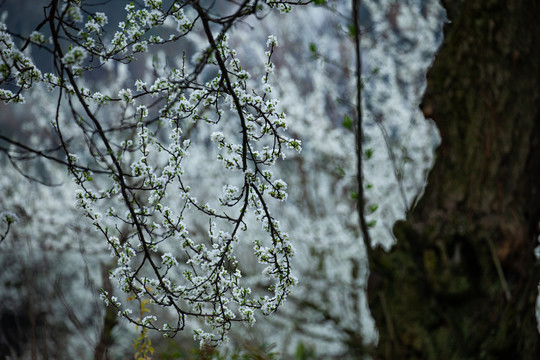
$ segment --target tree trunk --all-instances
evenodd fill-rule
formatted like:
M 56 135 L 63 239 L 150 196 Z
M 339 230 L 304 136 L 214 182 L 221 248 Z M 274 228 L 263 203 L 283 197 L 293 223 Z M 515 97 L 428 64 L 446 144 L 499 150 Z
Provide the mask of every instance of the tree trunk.
M 540 265 L 533 252 L 539 232 L 540 206 L 540 4 L 537 0 L 443 0 L 450 22 L 446 27 L 444 43 L 428 75 L 428 84 L 422 107 L 426 116 L 434 119 L 440 131 L 442 142 L 423 197 L 406 221 L 396 224 L 394 231 L 399 242 L 388 254 L 378 248 L 370 251 L 371 272 L 368 291 L 370 306 L 378 327 L 380 339 L 374 358 L 403 359 L 540 359 L 540 340 L 535 317 L 535 305 L 540 275 Z

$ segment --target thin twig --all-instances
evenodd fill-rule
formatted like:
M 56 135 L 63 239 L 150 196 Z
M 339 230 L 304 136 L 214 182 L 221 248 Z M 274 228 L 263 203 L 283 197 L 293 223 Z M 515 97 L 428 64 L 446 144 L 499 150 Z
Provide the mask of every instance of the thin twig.
M 356 141 L 357 163 L 357 181 L 358 185 L 357 200 L 357 208 L 359 216 L 360 225 L 364 241 L 367 249 L 369 249 L 371 245 L 371 241 L 367 223 L 365 217 L 365 204 L 363 182 L 362 162 L 363 150 L 363 146 L 362 141 L 363 137 L 362 122 L 362 82 L 361 75 L 362 71 L 361 50 L 360 46 L 361 42 L 360 24 L 358 14 L 361 4 L 361 0 L 352 0 L 352 5 L 354 28 L 355 56 L 356 56 L 356 85 L 357 89 L 356 106 L 357 119 L 356 128 Z

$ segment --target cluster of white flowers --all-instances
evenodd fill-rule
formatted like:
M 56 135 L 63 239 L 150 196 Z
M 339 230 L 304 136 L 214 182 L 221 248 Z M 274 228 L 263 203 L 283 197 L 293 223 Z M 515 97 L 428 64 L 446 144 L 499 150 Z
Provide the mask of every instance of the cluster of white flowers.
M 236 319 L 254 323 L 256 311 L 271 314 L 283 303 L 297 281 L 291 270 L 291 259 L 294 253 L 289 237 L 273 214 L 274 207 L 287 198 L 287 184 L 269 170 L 290 151 L 301 151 L 300 141 L 288 136 L 285 114 L 278 109 L 279 101 L 271 96 L 270 76 L 276 71 L 271 59 L 278 42 L 275 36 L 269 35 L 261 75 L 254 77 L 242 67 L 241 56 L 228 42 L 228 33 L 235 21 L 261 10 L 248 4 L 234 16 L 216 18 L 213 12 L 197 3 L 176 4 L 165 9 L 161 0 L 145 0 L 143 4 L 125 5 L 126 16 L 113 34 L 107 14 L 85 7 L 84 1 L 71 1 L 51 16 L 60 25 L 51 29 L 50 42 L 38 30 L 29 35 L 30 46 L 49 47 L 58 71 L 43 74 L 23 52 L 17 49 L 5 25 L 0 23 L 0 83 L 19 87 L 0 89 L 0 98 L 6 102 L 23 101 L 21 92 L 41 82 L 52 96 L 58 96 L 57 112 L 50 122 L 66 154 L 66 163 L 78 188 L 75 194 L 77 206 L 106 241 L 116 265 L 110 272 L 119 289 L 132 298 L 147 300 L 155 313 L 142 319 L 135 317 L 125 303 L 111 293 L 102 292 L 103 299 L 118 310 L 118 314 L 143 327 L 173 333 L 183 329 L 190 319 L 204 320 L 194 334 L 205 343 L 222 341 Z M 88 74 L 115 62 L 128 64 L 135 60 L 135 54 L 148 52 L 150 46 L 178 41 L 191 32 L 198 33 L 208 44 L 199 51 L 198 62 L 185 64 L 185 54 L 179 67 L 163 64 L 156 75 L 118 83 L 96 92 Z M 214 149 L 209 160 L 229 170 L 227 181 L 214 184 L 219 191 L 215 198 L 199 200 L 184 164 L 192 142 L 205 135 L 201 141 Z M 254 244 L 252 253 L 264 276 L 263 296 L 244 283 L 242 266 L 237 258 L 238 243 Z M 254 241 L 248 230 L 250 216 L 265 232 Z M 289 11 L 292 5 L 266 0 L 267 6 Z M 208 236 L 201 235 L 197 228 L 204 217 L 209 225 Z M 73 136 L 84 136 L 85 142 L 66 141 Z M 169 324 L 170 315 L 178 317 L 176 327 Z M 160 318 L 158 307 L 171 309 Z M 211 22 L 223 25 L 218 34 Z M 209 132 L 201 130 L 204 125 L 216 129 Z M 172 31 L 165 41 L 160 35 Z M 82 13 L 89 14 L 84 23 Z
M 36 83 L 42 82 L 42 72 L 34 65 L 33 61 L 15 46 L 11 34 L 8 32 L 7 27 L 4 23 L 0 22 L 0 84 L 9 83 L 15 83 L 19 90 L 16 92 L 4 88 L 0 88 L 0 99 L 6 103 L 14 102 L 17 103 L 24 103 L 24 98 L 21 94 L 23 90 L 31 88 Z
M 83 63 L 87 56 L 87 52 L 86 49 L 80 46 L 76 46 L 69 49 L 62 59 L 63 64 L 69 66 L 76 72 L 82 67 Z

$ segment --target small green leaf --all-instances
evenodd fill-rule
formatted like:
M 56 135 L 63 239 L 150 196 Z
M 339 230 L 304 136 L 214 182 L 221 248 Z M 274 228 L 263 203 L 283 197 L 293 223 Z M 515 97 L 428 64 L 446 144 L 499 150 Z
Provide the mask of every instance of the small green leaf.
M 348 35 L 352 38 L 354 38 L 356 34 L 356 26 L 354 24 L 350 24 L 348 27 Z
M 366 149 L 364 153 L 367 159 L 371 159 L 373 155 L 374 151 L 374 149 L 373 148 L 369 148 L 367 149 Z
M 315 43 L 310 43 L 309 46 L 310 51 L 313 53 L 317 53 L 317 47 Z
M 353 129 L 353 123 L 351 118 L 347 115 L 346 114 L 342 123 L 343 126 L 348 129 L 351 130 Z

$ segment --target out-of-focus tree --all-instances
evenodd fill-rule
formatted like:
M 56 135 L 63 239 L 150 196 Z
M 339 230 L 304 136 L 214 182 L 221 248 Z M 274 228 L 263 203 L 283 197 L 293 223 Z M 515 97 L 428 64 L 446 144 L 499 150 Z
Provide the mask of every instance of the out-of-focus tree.
M 461 359 L 494 359 L 507 358 L 536 359 L 540 357 L 540 339 L 535 318 L 537 291 L 540 275 L 539 261 L 533 250 L 538 244 L 540 212 L 540 99 L 539 95 L 540 73 L 540 9 L 538 1 L 443 1 L 450 21 L 446 26 L 444 43 L 428 75 L 428 86 L 422 105 L 425 115 L 434 119 L 440 131 L 442 141 L 422 199 L 404 222 L 396 224 L 397 245 L 388 253 L 378 250 L 370 253 L 370 281 L 368 291 L 372 313 L 376 320 L 380 338 L 376 358 Z

